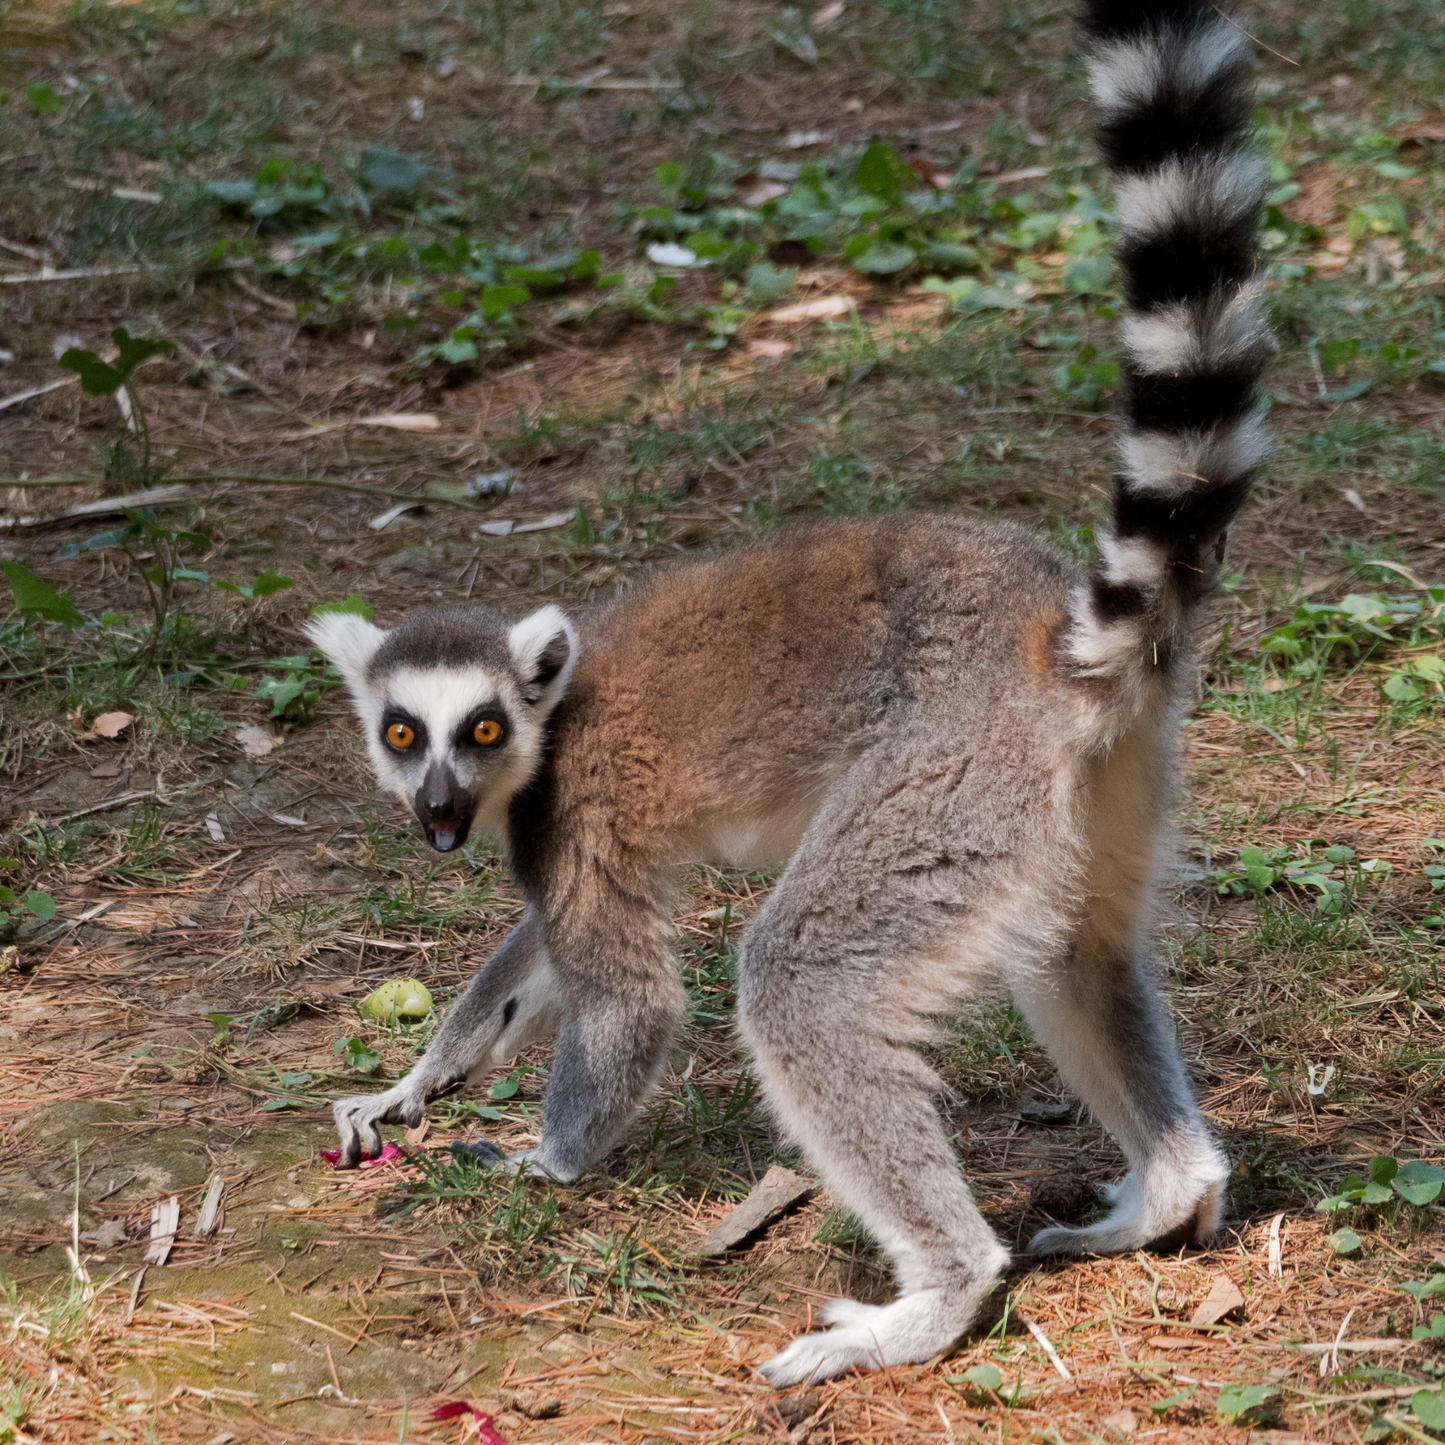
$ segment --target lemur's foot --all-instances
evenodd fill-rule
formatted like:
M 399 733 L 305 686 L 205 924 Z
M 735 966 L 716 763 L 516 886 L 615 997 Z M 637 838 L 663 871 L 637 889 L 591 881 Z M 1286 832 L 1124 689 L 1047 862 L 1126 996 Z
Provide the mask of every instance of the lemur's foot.
M 450 1150 L 455 1157 L 468 1159 L 484 1167 L 494 1167 L 505 1163 L 506 1155 L 498 1146 L 486 1139 L 471 1142 L 455 1141 L 451 1143 Z
M 1221 1223 L 1228 1164 L 1211 1145 L 1186 1161 L 1162 1161 L 1142 1173 L 1131 1173 L 1118 1183 L 1103 1186 L 1101 1191 L 1112 1205 L 1109 1215 L 1094 1224 L 1075 1228 L 1056 1227 L 1044 1230 L 1032 1237 L 1027 1250 L 1034 1255 L 1112 1254 L 1135 1251 L 1163 1241 L 1203 1244 L 1217 1231 Z
M 818 1317 L 833 1328 L 803 1335 L 758 1368 L 771 1385 L 779 1388 L 824 1380 L 852 1368 L 875 1368 L 925 1361 L 949 1349 L 966 1331 L 992 1281 L 992 1274 L 983 1279 L 962 1280 L 948 1286 L 920 1290 L 883 1306 L 870 1306 L 847 1298 L 830 1301 Z M 1007 1252 L 999 1248 L 997 1269 L 1007 1262 Z
M 384 1143 L 380 1130 L 382 1124 L 391 1124 L 414 1128 L 422 1122 L 426 1111 L 426 1096 L 406 1079 L 390 1089 L 378 1094 L 355 1096 L 336 1101 L 333 1106 L 333 1116 L 340 1139 L 339 1168 L 356 1168 L 363 1156 L 374 1157 L 380 1154 Z

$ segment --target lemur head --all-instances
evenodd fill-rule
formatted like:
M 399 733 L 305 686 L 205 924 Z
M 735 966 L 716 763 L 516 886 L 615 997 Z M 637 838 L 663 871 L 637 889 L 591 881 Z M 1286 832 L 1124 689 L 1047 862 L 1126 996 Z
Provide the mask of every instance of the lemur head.
M 550 604 L 514 624 L 487 608 L 446 609 L 421 614 L 386 632 L 354 614 L 325 613 L 308 626 L 309 637 L 336 665 L 350 689 L 379 783 L 412 806 L 431 846 L 444 853 L 463 845 L 475 821 L 493 833 L 502 831 L 510 798 L 531 779 L 542 754 L 548 718 L 565 691 L 577 653 L 577 634 L 561 609 Z

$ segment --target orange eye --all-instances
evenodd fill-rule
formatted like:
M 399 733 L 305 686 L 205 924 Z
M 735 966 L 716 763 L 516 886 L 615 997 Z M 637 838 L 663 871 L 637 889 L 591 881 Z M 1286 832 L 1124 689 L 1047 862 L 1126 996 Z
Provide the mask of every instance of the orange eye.
M 415 739 L 415 734 L 412 728 L 403 723 L 398 722 L 390 725 L 386 732 L 386 739 L 391 746 L 400 750 L 404 750 L 410 747 Z
M 499 741 L 503 731 L 501 723 L 493 719 L 484 719 L 476 724 L 474 728 L 474 738 L 477 743 L 487 747 Z

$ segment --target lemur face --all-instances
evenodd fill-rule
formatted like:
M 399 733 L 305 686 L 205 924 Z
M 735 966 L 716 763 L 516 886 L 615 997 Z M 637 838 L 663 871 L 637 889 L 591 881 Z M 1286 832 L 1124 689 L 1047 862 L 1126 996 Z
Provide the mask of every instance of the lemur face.
M 431 846 L 445 853 L 461 846 L 476 824 L 493 833 L 502 831 L 511 797 L 530 780 L 541 757 L 548 716 L 564 694 L 577 651 L 576 630 L 559 608 L 550 604 L 514 625 L 485 607 L 424 613 L 387 632 L 352 614 L 326 614 L 309 624 L 310 639 L 337 665 L 351 692 L 379 784 L 411 805 Z

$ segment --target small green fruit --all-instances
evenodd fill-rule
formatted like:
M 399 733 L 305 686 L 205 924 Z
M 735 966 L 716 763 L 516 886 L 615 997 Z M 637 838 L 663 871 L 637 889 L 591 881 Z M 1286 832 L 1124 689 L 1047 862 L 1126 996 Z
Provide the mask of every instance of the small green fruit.
M 392 1023 L 398 1020 L 418 1020 L 427 1017 L 433 1010 L 432 996 L 426 987 L 417 980 L 409 978 L 389 981 L 380 986 L 367 997 L 362 1006 L 362 1012 L 365 1017 L 381 1022 Z

